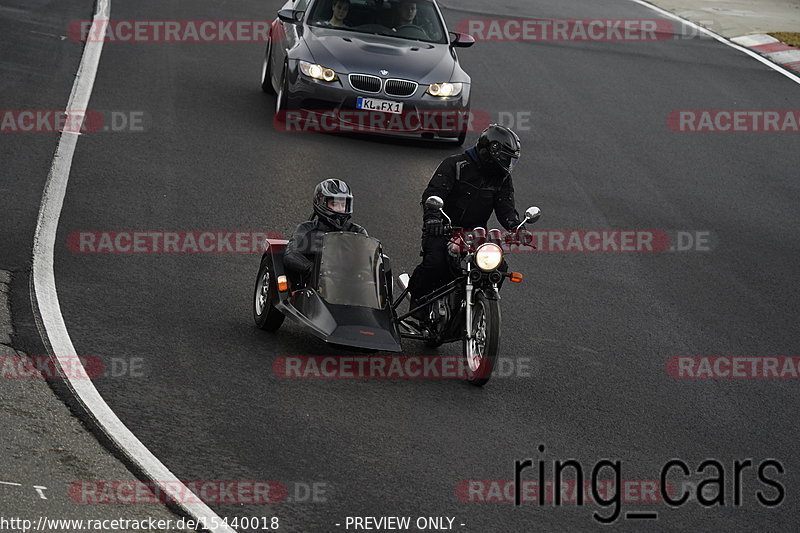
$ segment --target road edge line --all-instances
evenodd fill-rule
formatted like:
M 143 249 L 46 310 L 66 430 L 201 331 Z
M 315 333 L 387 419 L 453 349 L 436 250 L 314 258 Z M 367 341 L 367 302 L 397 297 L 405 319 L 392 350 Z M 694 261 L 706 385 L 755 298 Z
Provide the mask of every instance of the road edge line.
M 68 389 L 114 446 L 171 499 L 170 503 L 178 507 L 203 525 L 202 529 L 218 533 L 237 533 L 195 495 L 126 427 L 101 396 L 90 379 L 78 379 L 76 375 L 81 373 L 82 368 L 75 372 L 76 351 L 65 325 L 56 290 L 54 270 L 54 250 L 59 221 L 79 132 L 65 130 L 60 136 L 51 167 L 44 188 L 34 238 L 32 264 L 33 308 L 41 324 L 40 333 L 53 358 L 64 375 Z M 78 112 L 80 125 L 90 99 L 103 46 L 103 39 L 87 39 L 66 109 L 67 114 Z M 104 35 L 110 16 L 111 0 L 97 0 L 89 35 Z M 195 500 L 200 503 L 188 502 L 184 499 Z M 67 364 L 73 369 L 66 373 Z
M 788 78 L 796 83 L 800 84 L 800 77 L 792 73 L 782 66 L 749 49 L 731 41 L 731 40 L 698 24 L 666 10 L 651 3 L 645 0 L 629 0 L 660 13 L 661 14 L 679 21 L 707 35 L 724 44 L 748 55 Z

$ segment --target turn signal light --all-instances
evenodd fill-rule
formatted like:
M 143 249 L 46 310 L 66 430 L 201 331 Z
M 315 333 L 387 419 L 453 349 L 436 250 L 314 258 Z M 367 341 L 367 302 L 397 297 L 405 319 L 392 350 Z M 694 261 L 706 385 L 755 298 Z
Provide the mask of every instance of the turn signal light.
M 277 278 L 277 283 L 278 289 L 280 292 L 284 292 L 288 290 L 288 280 L 286 276 L 282 275 Z
M 522 273 L 515 272 L 511 272 L 509 276 L 510 281 L 516 283 L 521 283 L 523 278 L 523 277 Z

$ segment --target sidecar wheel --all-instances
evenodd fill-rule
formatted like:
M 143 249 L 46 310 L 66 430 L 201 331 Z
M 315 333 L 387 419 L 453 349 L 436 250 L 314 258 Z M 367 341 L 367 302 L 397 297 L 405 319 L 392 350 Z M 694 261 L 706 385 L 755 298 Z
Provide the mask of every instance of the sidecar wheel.
M 276 331 L 283 323 L 285 316 L 277 309 L 273 306 L 273 300 L 277 295 L 277 286 L 276 281 L 269 268 L 269 262 L 268 258 L 263 258 L 261 263 L 255 285 L 254 294 L 254 306 L 253 310 L 255 323 L 261 329 L 268 331 Z
M 467 382 L 477 386 L 482 386 L 489 381 L 498 355 L 500 330 L 500 310 L 497 300 L 492 300 L 486 297 L 482 292 L 477 292 L 474 303 L 472 316 L 474 339 L 469 341 L 465 338 L 462 343 L 463 353 L 466 363 Z M 471 351 L 468 343 L 472 343 Z

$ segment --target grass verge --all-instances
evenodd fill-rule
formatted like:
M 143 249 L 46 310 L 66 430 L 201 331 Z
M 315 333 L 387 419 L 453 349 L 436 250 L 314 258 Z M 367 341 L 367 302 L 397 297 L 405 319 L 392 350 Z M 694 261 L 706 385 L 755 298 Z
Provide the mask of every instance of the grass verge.
M 800 33 L 796 32 L 772 32 L 767 34 L 788 45 L 800 48 Z

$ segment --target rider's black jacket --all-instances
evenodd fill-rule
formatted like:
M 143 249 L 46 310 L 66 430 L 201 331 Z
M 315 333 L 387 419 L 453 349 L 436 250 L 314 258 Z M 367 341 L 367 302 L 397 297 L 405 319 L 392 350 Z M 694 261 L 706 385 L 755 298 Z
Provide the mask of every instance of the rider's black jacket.
M 300 275 L 307 275 L 311 273 L 316 255 L 320 253 L 322 246 L 322 240 L 325 233 L 339 231 L 358 233 L 367 235 L 366 229 L 349 221 L 345 223 L 341 229 L 334 228 L 319 217 L 314 215 L 311 220 L 301 223 L 295 230 L 292 236 L 287 243 L 284 253 L 284 267 Z
M 486 227 L 493 210 L 501 225 L 508 230 L 514 229 L 520 222 L 519 215 L 515 208 L 514 191 L 511 175 L 507 173 L 499 176 L 494 175 L 483 167 L 474 148 L 470 148 L 464 153 L 445 158 L 434 173 L 422 196 L 422 204 L 430 196 L 440 196 L 444 202 L 444 211 L 452 220 L 452 224 L 469 230 L 479 226 Z M 426 209 L 424 218 L 440 217 L 439 211 Z

